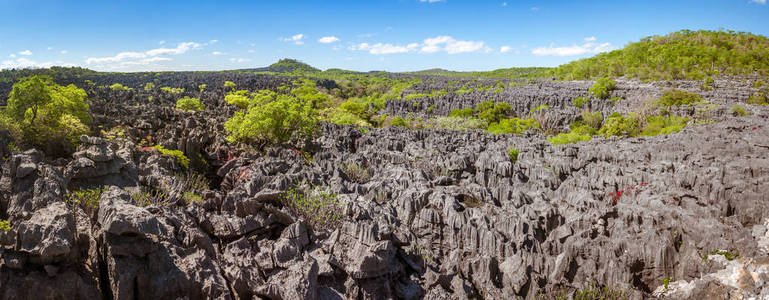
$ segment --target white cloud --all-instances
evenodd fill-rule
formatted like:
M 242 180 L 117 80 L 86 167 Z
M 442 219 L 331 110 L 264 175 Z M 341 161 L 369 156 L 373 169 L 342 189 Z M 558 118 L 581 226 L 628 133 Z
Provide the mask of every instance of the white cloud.
M 447 0 L 420 0 L 420 2 L 434 3 L 439 2 L 444 2 Z
M 540 56 L 573 56 L 591 53 L 598 53 L 610 51 L 615 48 L 610 43 L 596 43 L 596 38 L 591 36 L 592 37 L 585 38 L 586 43 L 579 45 L 574 44 L 570 46 L 566 46 L 556 47 L 552 45 L 545 47 L 540 47 L 532 49 L 532 54 Z
M 751 0 L 750 2 L 759 4 L 764 5 L 767 3 L 767 0 Z
M 25 51 L 18 52 L 18 54 L 27 56 L 31 56 L 32 54 L 33 53 L 29 50 L 25 50 Z
M 198 43 L 192 42 L 184 42 L 179 44 L 178 44 L 176 48 L 159 48 L 150 50 L 146 52 L 147 55 L 152 56 L 162 55 L 166 54 L 171 55 L 177 55 L 186 53 L 189 49 L 196 49 L 202 47 L 202 45 Z
M 62 50 L 61 49 L 60 54 L 66 54 L 69 52 L 66 50 Z
M 10 59 L 11 58 L 15 58 L 17 56 L 14 54 L 9 54 Z
M 340 40 L 340 39 L 334 36 L 325 36 L 327 37 L 323 37 L 318 40 L 319 43 L 329 44 L 330 43 L 339 42 Z
M 248 62 L 252 61 L 252 59 L 244 58 L 230 58 L 229 60 L 232 62 L 242 63 L 244 62 Z
M 48 51 L 53 50 L 53 47 L 50 46 L 48 47 L 47 48 Z
M 161 45 L 163 45 L 167 42 L 165 40 L 161 40 L 161 42 L 160 40 L 158 44 Z
M 248 50 L 248 53 L 255 53 L 256 51 L 252 49 Z
M 176 48 L 159 48 L 153 49 L 143 52 L 122 52 L 112 57 L 90 58 L 86 59 L 86 64 L 93 64 L 116 63 L 121 62 L 120 66 L 135 65 L 146 65 L 155 62 L 171 60 L 170 58 L 158 58 L 155 56 L 166 55 L 178 55 L 183 54 L 192 49 L 197 49 L 202 47 L 201 44 L 193 42 L 185 42 L 178 44 Z
M 502 46 L 500 49 L 500 53 L 507 53 L 512 51 L 513 50 L 512 47 L 506 46 Z
M 20 58 L 13 60 L 8 60 L 0 62 L 0 69 L 23 68 L 47 68 L 53 66 L 53 62 L 47 62 L 39 63 L 29 59 L 25 58 Z
M 225 55 L 227 54 L 222 52 L 216 51 L 214 51 L 210 54 L 218 56 L 221 55 Z
M 211 45 L 218 43 L 218 40 L 214 39 L 215 40 L 210 40 L 208 44 L 212 44 Z
M 445 52 L 449 54 L 467 53 L 474 52 L 489 52 L 492 50 L 482 41 L 459 41 L 450 36 L 436 36 L 438 37 L 428 38 L 421 43 L 412 43 L 405 45 L 395 45 L 387 43 L 375 43 L 377 44 L 362 43 L 350 47 L 350 50 L 359 51 L 366 51 L 372 54 L 392 54 L 413 52 L 428 53 Z
M 304 44 L 303 38 L 304 40 L 305 36 L 302 34 L 296 34 L 289 38 L 281 38 L 282 41 L 287 42 L 291 42 L 297 45 L 301 45 Z

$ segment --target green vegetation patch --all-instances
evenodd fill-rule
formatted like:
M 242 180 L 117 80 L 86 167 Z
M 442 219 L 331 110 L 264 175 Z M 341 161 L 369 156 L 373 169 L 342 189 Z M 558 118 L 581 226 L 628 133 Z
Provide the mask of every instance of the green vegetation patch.
M 580 96 L 581 97 L 576 97 L 576 98 L 572 100 L 572 103 L 575 107 L 580 108 L 589 101 L 588 98 Z
M 0 231 L 7 232 L 11 230 L 11 227 L 9 221 L 1 219 L 0 220 Z
M 292 96 L 281 94 L 273 101 L 264 104 L 252 106 L 245 110 L 235 112 L 234 116 L 223 125 L 228 134 L 227 140 L 232 143 L 238 142 L 283 143 L 293 138 L 300 138 L 311 137 L 315 132 L 318 121 L 318 114 L 308 101 L 303 101 Z
M 598 79 L 595 84 L 592 85 L 589 89 L 589 94 L 595 98 L 600 99 L 607 99 L 611 91 L 615 89 L 616 83 L 614 80 L 607 77 L 603 77 Z
M 177 100 L 176 107 L 179 109 L 186 111 L 190 111 L 195 112 L 204 110 L 206 106 L 197 98 L 190 98 L 189 96 L 185 96 L 184 98 Z
M 190 161 L 188 157 L 184 155 L 183 151 L 177 150 L 170 150 L 165 148 L 161 145 L 157 145 L 150 148 L 157 150 L 163 155 L 174 157 L 178 163 L 184 167 L 184 168 L 188 170 Z
M 309 185 L 305 185 L 296 188 L 292 188 L 287 191 L 284 197 L 284 203 L 292 213 L 303 219 L 315 230 L 332 230 L 338 226 L 344 220 L 344 208 L 345 204 L 338 194 L 330 192 L 325 189 Z
M 640 134 L 647 136 L 654 136 L 662 134 L 668 134 L 675 133 L 681 131 L 685 127 L 686 127 L 690 119 L 688 118 L 677 116 L 647 116 L 645 124 Z
M 116 91 L 128 91 L 133 90 L 132 88 L 124 86 L 123 85 L 119 83 L 116 83 L 111 85 L 110 84 L 109 88 Z
M 180 94 L 184 92 L 186 90 L 183 88 L 177 88 L 165 87 L 161 87 L 161 90 L 172 94 Z
M 659 99 L 657 103 L 662 106 L 667 107 L 673 106 L 690 105 L 694 105 L 702 103 L 703 101 L 702 97 L 699 94 L 678 89 L 671 89 L 663 92 L 663 95 Z

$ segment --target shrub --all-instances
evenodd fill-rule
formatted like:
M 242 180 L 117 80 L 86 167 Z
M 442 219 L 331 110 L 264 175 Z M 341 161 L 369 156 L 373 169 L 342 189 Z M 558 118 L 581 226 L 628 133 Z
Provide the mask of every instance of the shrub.
M 303 219 L 315 230 L 332 230 L 338 226 L 342 221 L 344 217 L 344 209 L 345 203 L 340 199 L 338 195 L 323 189 L 307 185 L 289 189 L 284 196 L 284 205 L 287 206 L 292 213 Z
M 121 85 L 123 84 L 117 83 L 110 85 L 110 89 L 117 91 L 127 91 L 132 90 L 134 89 Z
M 0 219 L 0 230 L 6 232 L 10 231 L 11 229 L 11 227 L 9 221 Z
M 176 174 L 174 177 L 174 183 L 173 188 L 176 192 L 177 195 L 181 193 L 181 200 L 188 205 L 195 203 L 202 204 L 205 200 L 201 197 L 202 193 L 211 187 L 207 178 L 201 174 L 192 172 L 188 172 L 186 173 Z
M 550 107 L 550 106 L 546 104 L 541 104 L 543 105 L 539 105 L 533 108 L 532 108 L 530 112 L 533 113 L 543 110 L 551 108 Z
M 574 131 L 567 133 L 561 133 L 554 137 L 547 138 L 547 141 L 554 145 L 560 145 L 580 142 L 581 141 L 589 141 L 592 139 L 592 135 L 580 134 L 576 131 Z
M 428 106 L 427 111 L 427 113 L 432 113 L 432 111 L 438 106 L 435 104 L 431 104 L 433 105 Z
M 73 206 L 80 206 L 89 216 L 95 208 L 99 206 L 101 194 L 107 190 L 99 187 L 94 189 L 84 189 L 73 191 L 69 193 L 65 197 L 65 201 L 68 205 Z
M 390 125 L 392 126 L 403 127 L 408 127 L 408 123 L 406 120 L 399 116 L 397 116 L 390 121 Z
M 642 131 L 641 130 L 641 135 L 650 136 L 654 136 L 662 134 L 669 134 L 681 131 L 686 126 L 690 119 L 678 116 L 671 116 L 667 117 L 661 116 L 648 116 L 645 124 Z
M 739 258 L 741 254 L 737 253 L 733 253 L 729 251 L 721 250 L 715 250 L 711 252 L 710 251 L 710 255 L 720 255 L 724 256 L 726 260 L 730 261 L 734 259 L 735 258 Z
M 528 119 L 513 118 L 509 119 L 504 119 L 497 123 L 493 123 L 487 128 L 487 132 L 495 134 L 519 134 L 527 130 L 532 129 L 540 129 L 540 124 L 534 119 Z
M 475 116 L 476 110 L 472 108 L 467 108 L 465 109 L 455 109 L 450 112 L 449 117 L 453 117 L 470 118 Z
M 369 181 L 373 177 L 369 174 L 368 169 L 361 167 L 361 165 L 356 163 L 344 163 L 340 168 L 341 170 L 351 181 L 359 183 L 365 183 Z
M 185 89 L 181 88 L 162 87 L 161 86 L 161 90 L 172 94 L 179 94 L 184 92 L 184 90 Z
M 198 86 L 200 93 L 203 93 L 205 90 L 207 86 L 206 84 L 202 84 Z
M 135 205 L 142 207 L 151 205 L 160 206 L 167 206 L 172 204 L 168 200 L 168 193 L 162 190 L 148 188 L 144 187 L 138 192 L 132 193 L 130 196 Z
M 428 120 L 427 127 L 434 128 L 438 128 L 463 131 L 465 130 L 480 129 L 485 129 L 488 125 L 482 120 L 477 119 L 473 118 L 453 117 L 440 117 Z
M 580 96 L 572 100 L 572 103 L 575 107 L 580 108 L 586 103 L 588 102 L 588 99 L 585 97 Z
M 759 105 L 769 105 L 769 95 L 769 89 L 762 89 L 759 94 L 755 94 L 751 95 L 747 101 L 748 104 Z
M 622 98 L 617 97 L 613 97 L 609 100 L 611 100 L 613 105 L 616 105 L 616 103 L 623 100 Z
M 477 105 L 476 110 L 478 113 L 477 118 L 484 120 L 489 124 L 493 123 L 498 122 L 512 113 L 513 107 L 507 103 L 501 102 L 485 101 Z
M 314 82 L 308 80 L 304 80 L 302 85 L 296 88 L 291 90 L 291 94 L 300 100 L 307 101 L 315 108 L 322 106 L 328 101 L 328 95 L 320 92 L 316 89 Z
M 511 148 L 509 149 L 508 150 L 508 154 L 513 165 L 517 162 L 520 151 L 516 148 Z
M 206 106 L 197 98 L 190 98 L 189 96 L 185 96 L 184 98 L 177 100 L 177 102 L 176 107 L 182 110 L 187 111 L 191 111 L 195 112 L 204 110 Z
M 155 89 L 155 84 L 151 82 L 145 84 L 144 89 L 146 91 L 150 91 L 154 89 Z
M 242 109 L 248 108 L 252 100 L 247 90 L 242 90 L 232 93 L 228 93 L 225 97 L 225 101 L 229 104 L 234 105 Z
M 615 89 L 616 83 L 614 80 L 607 77 L 603 77 L 598 79 L 595 84 L 592 85 L 589 89 L 589 94 L 594 97 L 598 99 L 607 99 L 611 91 Z
M 715 81 L 712 77 L 708 76 L 703 81 L 702 89 L 707 91 L 712 90 L 714 89 Z
M 639 127 L 639 121 L 637 117 L 633 116 L 625 117 L 619 114 L 615 113 L 608 118 L 604 121 L 604 125 L 600 128 L 599 133 L 605 137 L 618 136 L 632 137 L 638 135 Z
M 165 148 L 161 145 L 157 145 L 150 148 L 157 150 L 163 155 L 174 157 L 176 161 L 186 169 L 189 168 L 189 164 L 190 162 L 189 158 L 185 156 L 183 152 L 179 150 L 170 150 Z
M 224 86 L 224 88 L 229 89 L 234 89 L 236 86 L 237 85 L 233 82 L 229 81 L 225 81 Z
M 582 120 L 584 124 L 590 127 L 595 128 L 600 128 L 604 118 L 601 112 L 582 112 L 581 115 Z
M 702 97 L 698 94 L 678 89 L 671 89 L 663 92 L 663 95 L 659 98 L 658 102 L 661 106 L 668 107 L 672 106 L 691 105 L 699 103 L 703 101 Z
M 295 138 L 311 137 L 315 131 L 318 122 L 317 111 L 311 107 L 310 103 L 295 98 L 288 95 L 279 95 L 276 100 L 265 104 L 252 106 L 246 111 L 236 112 L 234 116 L 225 123 L 224 127 L 228 133 L 227 140 L 232 143 L 237 142 L 256 142 L 283 143 Z
M 84 124 L 90 122 L 91 118 L 88 113 L 87 95 L 85 91 L 73 85 L 60 86 L 47 79 L 35 76 L 22 79 L 14 85 L 7 101 L 7 107 L 0 112 L 0 129 L 8 130 L 15 139 L 43 148 L 51 154 L 73 150 L 74 145 L 78 143 L 78 137 L 89 132 L 88 127 Z
M 731 107 L 730 112 L 735 116 L 749 116 L 750 114 L 743 105 L 736 104 Z
M 356 115 L 347 111 L 338 108 L 334 109 L 324 110 L 324 115 L 322 119 L 328 122 L 340 125 L 347 125 L 368 126 L 372 126 L 370 124 Z

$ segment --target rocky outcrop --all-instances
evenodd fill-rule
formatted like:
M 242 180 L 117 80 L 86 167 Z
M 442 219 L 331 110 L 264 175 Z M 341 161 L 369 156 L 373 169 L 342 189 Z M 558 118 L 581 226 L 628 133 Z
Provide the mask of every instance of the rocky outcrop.
M 361 132 L 357 127 L 321 124 L 322 135 L 295 148 L 285 145 L 244 152 L 224 143 L 221 124 L 232 109 L 220 104 L 224 93 L 219 87 L 201 94 L 212 107 L 194 115 L 166 107 L 125 105 L 145 92 L 114 96 L 108 91 L 94 92 L 103 105 L 95 108 L 99 124 L 124 126 L 131 140 L 84 137 L 73 157 L 53 162 L 38 150 L 12 151 L 0 141 L 0 155 L 4 155 L 0 185 L 0 218 L 10 221 L 10 231 L 0 230 L 0 299 L 256 299 L 522 299 L 552 298 L 596 285 L 629 294 L 631 298 L 699 299 L 723 297 L 767 297 L 769 246 L 769 161 L 768 108 L 748 105 L 752 116 L 733 117 L 724 106 L 744 100 L 752 88 L 738 82 L 730 90 L 719 80 L 715 91 L 701 91 L 695 82 L 645 83 L 621 80 L 612 95 L 626 99 L 618 102 L 591 100 L 586 106 L 595 112 L 629 111 L 668 86 L 696 91 L 717 107 L 709 111 L 712 123 L 689 127 L 672 135 L 625 139 L 596 137 L 592 141 L 553 147 L 542 134 L 492 135 L 480 131 L 410 130 L 394 127 Z M 552 107 L 539 117 L 553 127 L 565 126 L 581 113 L 569 103 L 575 96 L 585 96 L 591 82 L 540 82 L 535 85 L 514 86 L 497 93 L 479 91 L 433 99 L 417 99 L 419 106 L 405 101 L 388 102 L 386 113 L 418 112 L 435 103 L 432 114 L 445 114 L 452 109 L 472 106 L 483 99 L 512 103 L 518 116 L 528 115 L 531 108 L 544 103 Z M 188 171 L 173 158 L 135 144 L 136 138 L 195 156 L 191 168 L 213 180 L 197 202 L 137 200 L 151 191 L 179 191 L 178 175 Z M 285 199 L 289 189 L 303 182 L 322 188 L 340 199 L 339 220 L 321 224 L 324 214 L 300 212 Z M 92 208 L 66 201 L 66 193 L 95 186 L 107 189 Z M 238 75 L 245 87 L 274 88 L 280 81 L 251 82 Z M 437 79 L 415 87 L 413 92 L 428 91 L 446 82 Z M 696 117 L 698 108 L 683 106 L 670 113 Z M 507 150 L 515 147 L 521 152 L 514 163 Z M 350 169 L 362 170 L 356 178 Z M 115 96 L 115 104 L 103 100 Z M 123 115 L 129 110 L 133 121 Z

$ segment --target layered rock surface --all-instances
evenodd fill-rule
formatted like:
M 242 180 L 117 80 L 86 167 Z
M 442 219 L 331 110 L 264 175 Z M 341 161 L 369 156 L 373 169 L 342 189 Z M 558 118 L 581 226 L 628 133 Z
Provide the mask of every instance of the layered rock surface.
M 541 134 L 488 135 L 480 131 L 408 130 L 400 128 L 374 129 L 365 134 L 354 127 L 323 125 L 323 133 L 302 148 L 312 159 L 288 147 L 266 148 L 260 153 L 236 150 L 224 143 L 221 125 L 230 108 L 221 105 L 196 115 L 151 106 L 128 116 L 117 114 L 122 103 L 106 104 L 98 112 L 142 139 L 150 134 L 160 144 L 200 158 L 198 169 L 216 180 L 199 204 L 137 205 L 132 196 L 144 185 L 169 186 L 164 179 L 184 170 L 173 159 L 141 148 L 132 141 L 85 137 L 74 156 L 53 161 L 38 151 L 14 152 L 2 163 L 0 218 L 10 220 L 11 231 L 0 231 L 0 299 L 257 299 L 467 299 L 554 298 L 595 284 L 630 293 L 632 298 L 700 299 L 704 297 L 769 297 L 769 121 L 769 109 L 750 105 L 751 117 L 731 117 L 724 107 L 710 115 L 717 123 L 691 127 L 667 136 L 595 140 L 554 147 Z M 547 100 L 555 123 L 566 124 L 579 112 L 569 105 L 573 97 L 587 94 L 588 82 L 556 82 L 511 89 L 492 97 L 511 103 L 522 113 Z M 282 199 L 290 185 L 303 181 L 327 188 L 344 200 L 343 220 L 336 227 L 320 229 L 291 211 Z M 627 99 L 613 107 L 610 101 L 590 103 L 592 110 L 624 112 L 659 92 L 660 86 L 621 81 L 615 94 Z M 76 189 L 97 186 L 107 188 L 92 211 L 65 201 L 65 194 Z M 733 90 L 723 86 L 702 96 L 714 103 L 726 105 L 746 99 L 750 88 L 737 85 Z M 472 105 L 486 95 L 447 95 L 434 113 Z M 344 173 L 352 163 L 370 176 L 357 177 Z M 507 149 L 521 150 L 516 163 L 511 162 Z M 684 107 L 677 113 L 694 117 L 695 111 Z M 674 87 L 697 88 L 686 82 L 673 82 Z M 395 101 L 386 110 L 403 113 Z M 218 98 L 204 99 L 211 105 L 222 101 Z

